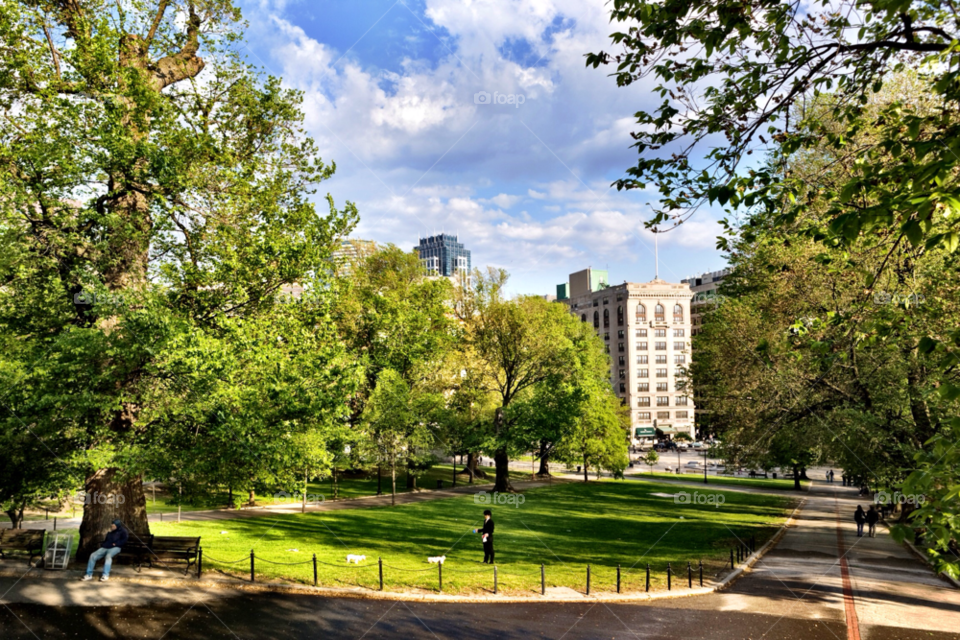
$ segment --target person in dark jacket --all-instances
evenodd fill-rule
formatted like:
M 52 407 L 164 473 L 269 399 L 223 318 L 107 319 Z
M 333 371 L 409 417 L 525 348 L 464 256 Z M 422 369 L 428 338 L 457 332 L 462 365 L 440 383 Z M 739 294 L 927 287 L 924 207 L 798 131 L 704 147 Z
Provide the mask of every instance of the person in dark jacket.
M 879 519 L 879 514 L 872 504 L 866 514 L 866 522 L 868 526 L 868 533 L 869 537 L 876 537 L 876 525 Z
M 862 508 L 859 504 L 854 514 L 854 518 L 857 525 L 857 536 L 862 538 L 864 524 L 866 521 L 866 515 Z
M 474 529 L 474 533 L 478 532 L 482 534 L 482 540 L 484 552 L 484 563 L 494 564 L 494 550 L 493 543 L 494 523 L 492 519 L 492 515 L 490 510 L 485 510 L 484 513 L 485 522 L 481 530 Z
M 90 581 L 97 562 L 102 558 L 104 559 L 104 566 L 100 581 L 105 583 L 109 578 L 113 558 L 122 551 L 122 547 L 128 542 L 128 533 L 124 527 L 121 520 L 115 519 L 99 549 L 92 553 L 89 559 L 85 575 L 81 579 L 85 581 Z

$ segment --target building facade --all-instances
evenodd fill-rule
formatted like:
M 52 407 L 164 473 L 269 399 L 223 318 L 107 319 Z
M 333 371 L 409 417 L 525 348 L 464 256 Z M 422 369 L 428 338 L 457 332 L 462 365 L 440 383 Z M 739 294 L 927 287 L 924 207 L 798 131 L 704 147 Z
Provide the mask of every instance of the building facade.
M 358 261 L 376 252 L 377 246 L 375 241 L 351 238 L 346 238 L 341 241 L 340 247 L 332 252 L 332 256 L 337 269 L 339 273 L 349 276 L 353 271 L 353 265 Z
M 605 344 L 611 360 L 611 384 L 623 404 L 630 407 L 632 442 L 655 437 L 657 431 L 670 436 L 683 432 L 695 437 L 695 410 L 691 392 L 678 388 L 691 361 L 691 289 L 687 283 L 671 283 L 658 279 L 643 283 L 629 283 L 593 288 L 594 274 L 586 270 L 570 276 L 570 297 L 564 301 L 580 320 L 592 325 Z M 585 289 L 583 282 L 592 284 Z
M 693 295 L 691 303 L 691 335 L 697 335 L 701 332 L 703 314 L 721 302 L 721 297 L 716 291 L 725 278 L 732 272 L 731 268 L 717 271 L 704 273 L 697 276 L 682 280 L 681 282 L 689 285 Z
M 469 273 L 471 269 L 471 252 L 465 248 L 456 235 L 442 234 L 420 239 L 419 245 L 414 248 L 426 270 L 433 275 L 451 277 L 459 273 Z

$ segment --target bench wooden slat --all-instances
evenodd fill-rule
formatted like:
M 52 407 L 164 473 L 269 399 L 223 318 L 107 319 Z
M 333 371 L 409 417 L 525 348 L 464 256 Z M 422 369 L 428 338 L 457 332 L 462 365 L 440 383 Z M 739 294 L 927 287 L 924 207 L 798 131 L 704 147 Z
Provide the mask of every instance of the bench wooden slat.
M 28 563 L 32 560 L 34 556 L 42 556 L 45 531 L 41 530 L 9 529 L 0 529 L 0 557 L 6 557 L 3 551 L 26 551 L 28 554 Z

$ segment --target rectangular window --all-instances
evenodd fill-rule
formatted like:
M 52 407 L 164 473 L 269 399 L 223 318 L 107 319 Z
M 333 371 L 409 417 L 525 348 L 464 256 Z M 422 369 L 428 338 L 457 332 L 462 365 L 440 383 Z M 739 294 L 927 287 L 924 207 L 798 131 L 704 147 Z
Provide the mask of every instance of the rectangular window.
M 626 375 L 624 374 L 626 373 L 624 369 L 620 369 L 619 372 L 619 379 L 625 379 Z
M 685 337 L 685 330 L 683 329 L 673 329 L 673 337 L 677 338 L 678 337 Z
M 618 360 L 618 364 L 621 366 L 625 366 L 625 357 L 623 356 L 619 356 Z
M 650 398 L 648 397 L 638 398 L 638 406 L 643 407 L 650 407 Z
M 647 336 L 647 329 L 638 329 L 636 332 L 636 337 L 642 337 L 646 338 Z
M 657 355 L 655 356 L 656 360 L 656 364 L 667 364 L 667 356 L 665 355 Z
M 608 355 L 610 353 L 610 349 L 609 345 L 605 345 L 605 351 Z
M 684 351 L 686 347 L 684 342 L 674 342 L 673 349 L 679 351 Z
M 618 301 L 622 301 L 623 297 L 623 295 L 622 293 L 618 293 L 616 297 L 617 302 Z
M 667 369 L 663 368 L 659 368 L 657 369 L 656 370 L 656 376 L 659 377 L 667 377 Z
M 678 396 L 676 399 L 676 405 L 679 406 L 687 406 L 688 402 L 688 397 L 686 396 Z
M 599 305 L 599 301 L 595 299 L 594 301 L 593 299 L 593 307 L 598 307 Z
M 666 342 L 661 342 L 659 341 L 655 343 L 655 349 L 658 350 L 666 350 Z
M 638 392 L 649 392 L 649 383 L 638 383 L 638 389 L 637 387 Z
M 677 364 L 685 364 L 686 362 L 686 357 L 684 354 L 674 355 L 674 363 Z
M 603 297 L 603 304 L 606 305 L 608 304 L 609 299 L 605 297 L 604 299 Z
M 657 419 L 660 420 L 668 420 L 670 416 L 670 412 L 668 411 L 658 411 L 657 414 Z
M 666 329 L 655 329 L 655 337 L 666 337 Z
M 621 393 L 625 393 L 626 391 L 626 383 L 622 382 L 621 382 L 619 386 L 620 391 Z
M 656 390 L 659 392 L 667 392 L 668 390 L 668 383 L 666 382 L 660 382 L 656 383 Z
M 679 420 L 687 420 L 688 418 L 688 412 L 686 411 L 680 411 L 676 412 L 676 418 Z
M 638 377 L 643 378 L 648 378 L 649 376 L 649 370 L 647 369 L 639 369 L 638 372 Z
M 638 420 L 642 422 L 650 422 L 651 418 L 651 413 L 649 412 L 639 412 L 638 415 Z
M 625 346 L 623 342 L 619 342 L 618 345 L 618 351 L 620 352 L 624 352 L 625 350 Z
M 648 343 L 646 342 L 638 342 L 637 345 L 637 350 L 647 350 L 648 348 Z
M 657 406 L 660 407 L 669 406 L 669 396 L 658 396 L 657 399 Z
M 625 335 L 625 334 L 624 330 L 618 330 L 618 334 L 617 335 L 618 339 L 624 339 Z
M 646 355 L 641 355 L 637 356 L 637 364 L 641 364 L 645 365 L 648 364 L 648 356 Z

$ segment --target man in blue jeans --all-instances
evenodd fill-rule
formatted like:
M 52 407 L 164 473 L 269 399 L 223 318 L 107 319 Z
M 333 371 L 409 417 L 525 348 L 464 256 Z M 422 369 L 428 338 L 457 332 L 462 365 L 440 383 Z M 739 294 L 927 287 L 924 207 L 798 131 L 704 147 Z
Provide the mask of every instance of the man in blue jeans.
M 84 581 L 92 580 L 92 575 L 96 564 L 101 558 L 105 558 L 104 563 L 103 572 L 100 581 L 105 582 L 109 579 L 109 575 L 114 557 L 121 552 L 121 548 L 128 540 L 128 534 L 126 530 L 123 526 L 121 520 L 115 519 L 99 549 L 92 553 L 89 559 L 85 575 L 81 579 Z

